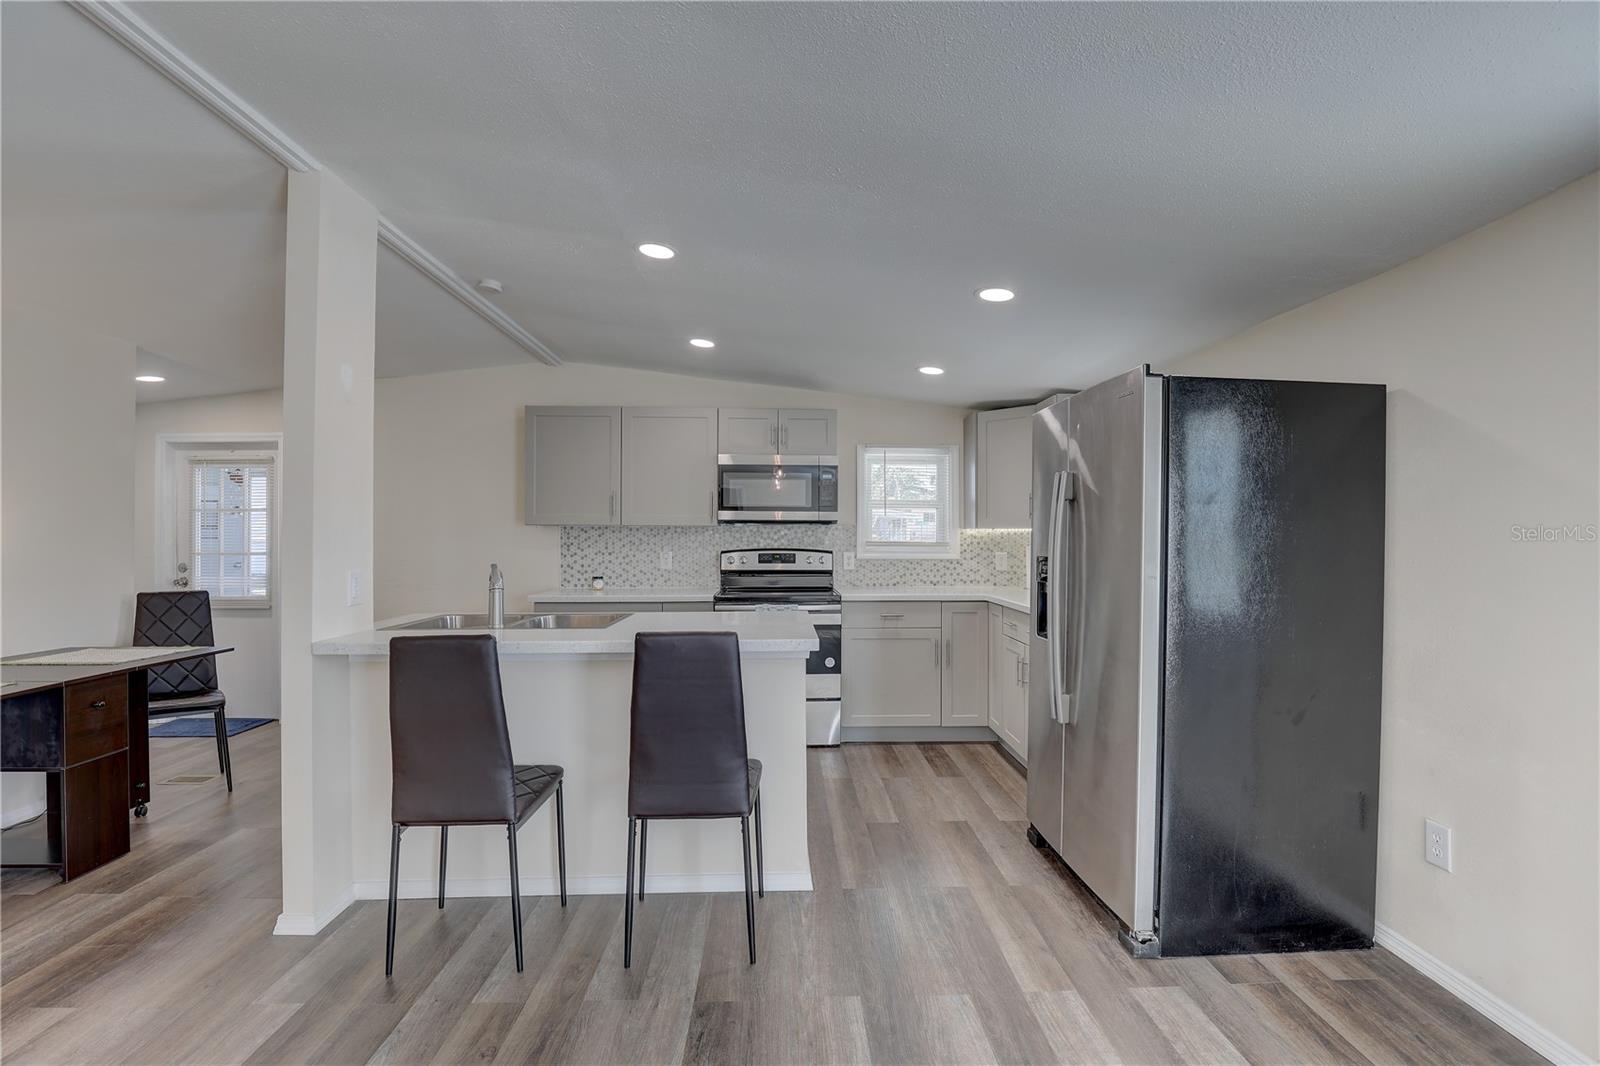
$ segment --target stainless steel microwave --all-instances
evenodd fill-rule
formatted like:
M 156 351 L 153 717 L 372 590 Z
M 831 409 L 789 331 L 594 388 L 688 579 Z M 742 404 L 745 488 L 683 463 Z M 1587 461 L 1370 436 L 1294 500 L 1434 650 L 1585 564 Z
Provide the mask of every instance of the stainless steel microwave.
M 745 455 L 723 454 L 718 456 L 717 516 L 718 522 L 795 522 L 829 523 L 838 521 L 838 456 L 798 455 Z

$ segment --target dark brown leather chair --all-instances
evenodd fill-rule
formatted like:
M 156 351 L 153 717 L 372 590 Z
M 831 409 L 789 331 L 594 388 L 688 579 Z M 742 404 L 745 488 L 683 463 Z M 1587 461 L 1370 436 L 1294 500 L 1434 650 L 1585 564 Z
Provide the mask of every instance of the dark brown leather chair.
M 643 901 L 648 823 L 654 819 L 692 819 L 739 818 L 743 837 L 747 931 L 750 963 L 756 962 L 754 901 L 751 892 L 750 817 L 755 819 L 758 892 L 765 897 L 759 794 L 761 763 L 748 757 L 737 634 L 724 632 L 637 633 L 636 637 L 632 695 L 629 788 L 629 847 L 625 912 L 624 967 L 631 967 L 631 937 L 633 928 L 635 833 L 638 845 L 638 899 Z
M 524 969 L 516 830 L 554 794 L 561 905 L 567 905 L 562 784 L 565 771 L 558 765 L 514 765 L 504 709 L 496 641 L 489 635 L 397 637 L 390 642 L 390 717 L 393 770 L 391 858 L 388 904 L 386 974 L 393 974 L 400 838 L 407 826 L 440 826 L 438 907 L 444 907 L 448 827 L 458 825 L 505 825 L 508 837 L 512 911 L 517 971 Z
M 229 793 L 233 788 L 225 711 L 225 695 L 218 690 L 215 656 L 204 656 L 148 669 L 148 708 L 150 717 L 172 717 L 211 714 L 214 719 L 220 770 L 224 775 Z M 133 644 L 137 646 L 211 646 L 215 644 L 209 593 L 200 589 L 177 592 L 146 592 L 137 594 Z M 142 802 L 134 812 L 141 817 L 147 812 Z

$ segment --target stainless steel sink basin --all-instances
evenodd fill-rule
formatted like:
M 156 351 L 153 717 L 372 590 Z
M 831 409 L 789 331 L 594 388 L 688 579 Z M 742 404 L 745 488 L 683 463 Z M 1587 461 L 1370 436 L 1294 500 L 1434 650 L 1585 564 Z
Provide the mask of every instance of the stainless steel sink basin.
M 600 614 L 509 614 L 505 616 L 505 629 L 597 629 L 607 627 L 628 616 L 626 612 Z M 410 622 L 383 627 L 384 630 L 456 630 L 488 628 L 488 614 L 442 614 Z

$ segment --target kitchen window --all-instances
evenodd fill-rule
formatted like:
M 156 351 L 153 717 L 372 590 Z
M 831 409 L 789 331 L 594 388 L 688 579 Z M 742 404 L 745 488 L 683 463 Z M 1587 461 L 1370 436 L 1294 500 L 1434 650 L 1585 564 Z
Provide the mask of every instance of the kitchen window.
M 867 445 L 859 449 L 857 555 L 864 558 L 953 558 L 959 551 L 956 515 L 958 450 L 955 446 L 916 447 Z
M 180 577 L 187 577 L 187 588 L 209 591 L 214 607 L 271 607 L 275 556 L 275 468 L 272 455 L 230 455 L 226 457 L 190 455 L 187 460 L 186 503 L 179 533 Z

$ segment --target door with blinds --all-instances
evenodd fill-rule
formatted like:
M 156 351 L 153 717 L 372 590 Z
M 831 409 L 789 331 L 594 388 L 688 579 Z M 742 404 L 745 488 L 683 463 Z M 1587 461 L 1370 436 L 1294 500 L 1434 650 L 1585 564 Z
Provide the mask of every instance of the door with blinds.
M 215 606 L 271 607 L 274 586 L 276 485 L 274 457 L 270 454 L 188 454 L 182 463 L 175 586 L 208 591 Z

